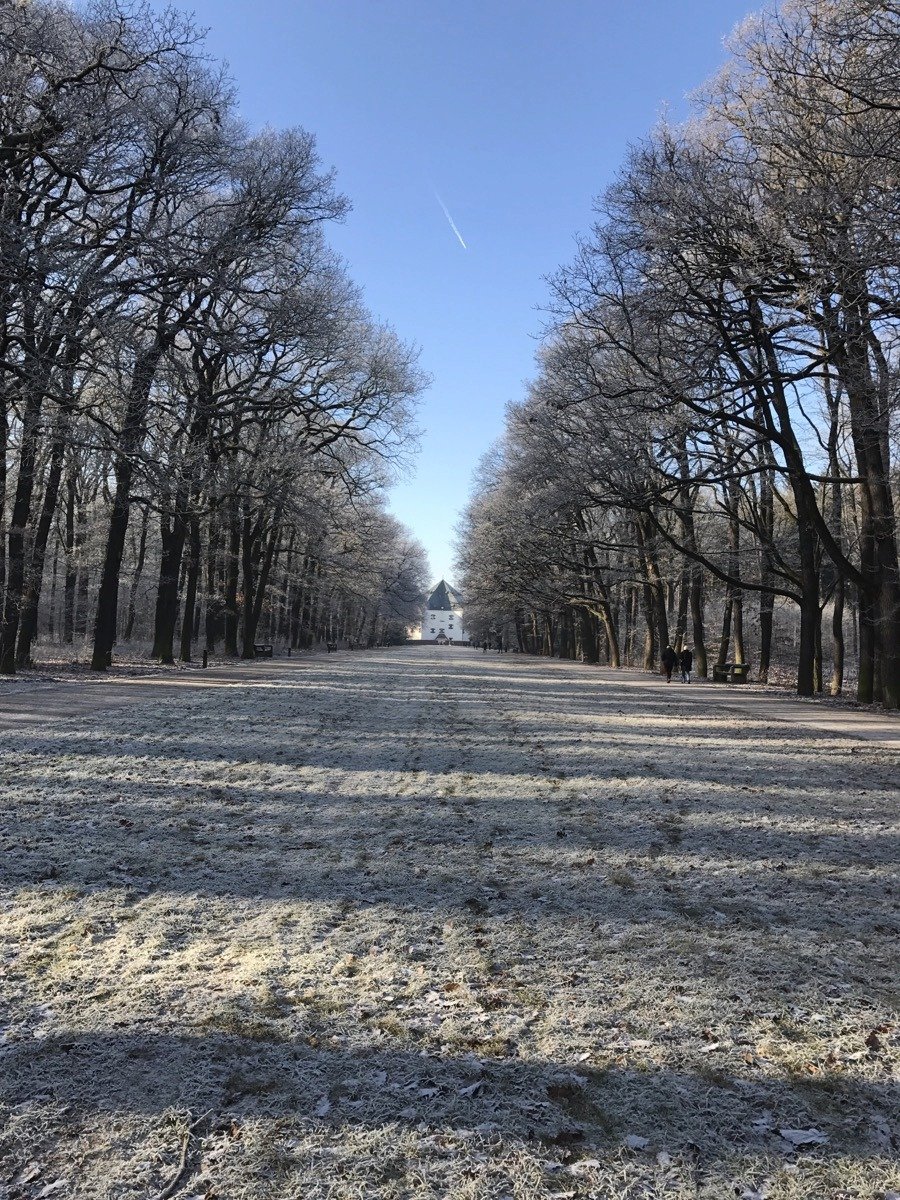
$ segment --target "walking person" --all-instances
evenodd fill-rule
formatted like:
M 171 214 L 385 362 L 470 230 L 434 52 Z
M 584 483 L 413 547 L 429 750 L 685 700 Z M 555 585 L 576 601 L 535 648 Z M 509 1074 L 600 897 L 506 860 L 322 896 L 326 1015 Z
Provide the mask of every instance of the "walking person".
M 691 648 L 685 647 L 681 652 L 679 659 L 679 663 L 681 674 L 681 681 L 684 683 L 690 683 L 693 663 L 693 652 Z
M 661 660 L 667 683 L 671 681 L 672 673 L 678 661 L 678 657 L 673 647 L 669 644 L 662 653 Z

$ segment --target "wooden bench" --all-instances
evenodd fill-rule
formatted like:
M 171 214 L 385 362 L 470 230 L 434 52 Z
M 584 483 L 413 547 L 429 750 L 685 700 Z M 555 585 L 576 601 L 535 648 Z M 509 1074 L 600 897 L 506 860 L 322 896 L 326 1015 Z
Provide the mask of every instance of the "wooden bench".
M 254 653 L 256 658 L 272 658 L 274 649 L 273 645 L 269 644 L 254 644 Z
M 713 682 L 737 684 L 747 684 L 749 669 L 749 664 L 736 664 L 731 661 L 724 664 L 713 664 Z

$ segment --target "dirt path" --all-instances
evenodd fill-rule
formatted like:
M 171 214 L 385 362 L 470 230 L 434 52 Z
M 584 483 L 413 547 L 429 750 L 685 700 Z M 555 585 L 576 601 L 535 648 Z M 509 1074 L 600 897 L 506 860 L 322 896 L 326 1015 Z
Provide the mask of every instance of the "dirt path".
M 31 682 L 22 680 L 0 692 L 0 730 L 37 725 L 54 720 L 86 716 L 106 709 L 147 702 L 157 705 L 167 705 L 190 694 L 201 694 L 212 689 L 235 686 L 248 687 L 302 671 L 308 663 L 318 661 L 313 656 L 214 667 L 204 670 L 198 667 L 189 667 L 177 672 L 164 671 L 156 675 L 143 675 Z
M 140 702 L 168 705 L 185 695 L 219 687 L 267 685 L 275 680 L 288 681 L 321 662 L 321 656 L 214 667 L 207 670 L 192 667 L 175 675 L 170 673 L 106 681 L 74 681 L 22 684 L 0 693 L 0 730 L 83 716 L 102 709 Z M 668 702 L 678 707 L 720 708 L 755 721 L 773 721 L 795 724 L 810 732 L 851 737 L 900 749 L 900 716 L 851 709 L 821 700 L 805 701 L 694 680 L 688 688 L 676 681 L 668 686 Z M 648 677 L 645 672 L 586 669 L 595 681 L 643 692 L 655 707 L 663 681 Z M 474 658 L 490 669 L 496 656 L 482 657 L 473 651 Z M 341 652 L 333 661 L 354 660 L 354 656 Z M 579 671 L 575 664 L 558 664 L 568 671 Z
M 825 699 L 802 700 L 770 692 L 762 693 L 752 687 L 716 684 L 695 680 L 687 686 L 674 679 L 668 686 L 661 678 L 653 679 L 645 673 L 627 671 L 617 672 L 603 670 L 600 674 L 611 685 L 643 690 L 650 699 L 663 687 L 672 704 L 679 705 L 690 704 L 705 710 L 720 708 L 752 720 L 783 722 L 798 726 L 810 732 L 861 739 L 900 749 L 900 715 L 852 709 Z
M 0 968 L 0 1198 L 9 1199 L 147 1200 L 163 1191 L 185 1158 L 175 1197 L 226 1200 L 438 1200 L 540 1200 L 544 1197 L 799 1198 L 882 1195 L 898 1188 L 898 939 L 900 932 L 896 751 L 883 740 L 865 741 L 784 719 L 781 700 L 733 712 L 712 687 L 695 690 L 518 657 L 419 649 L 313 658 L 183 678 L 33 689 L 0 706 Z

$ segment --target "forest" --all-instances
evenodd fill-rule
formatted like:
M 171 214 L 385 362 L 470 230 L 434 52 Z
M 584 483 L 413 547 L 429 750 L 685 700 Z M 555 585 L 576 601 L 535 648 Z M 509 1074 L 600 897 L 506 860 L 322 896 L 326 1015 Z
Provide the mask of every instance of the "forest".
M 143 647 L 159 662 L 190 661 L 202 648 L 251 659 L 259 639 L 304 648 L 325 640 L 368 645 L 403 634 L 427 582 L 424 550 L 386 509 L 386 492 L 416 445 L 415 404 L 425 382 L 415 350 L 370 313 L 325 234 L 349 209 L 304 129 L 251 131 L 240 117 L 234 84 L 207 52 L 194 22 L 174 12 L 100 2 L 74 8 L 57 0 L 0 6 L 0 673 L 31 665 L 39 643 L 83 651 L 94 670 L 104 671 L 122 643 Z
M 898 572 L 898 333 L 900 329 L 900 7 L 894 2 L 797 0 L 746 20 L 730 38 L 728 62 L 693 98 L 691 119 L 679 125 L 663 120 L 628 155 L 614 183 L 595 201 L 595 221 L 571 260 L 550 279 L 551 299 L 536 377 L 523 398 L 509 406 L 504 435 L 483 461 L 460 537 L 470 628 L 504 636 L 521 650 L 654 668 L 665 645 L 692 645 L 701 677 L 713 663 L 750 663 L 759 682 L 790 669 L 799 695 L 838 694 L 853 680 L 858 701 L 900 707 L 900 576 Z

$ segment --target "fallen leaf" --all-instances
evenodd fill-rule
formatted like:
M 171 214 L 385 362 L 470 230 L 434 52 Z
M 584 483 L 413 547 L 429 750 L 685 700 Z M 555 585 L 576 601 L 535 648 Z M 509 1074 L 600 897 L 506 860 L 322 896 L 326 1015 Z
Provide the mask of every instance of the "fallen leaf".
M 602 1164 L 597 1158 L 586 1158 L 575 1163 L 569 1168 L 569 1172 L 574 1175 L 578 1175 L 593 1169 L 599 1169 Z
M 636 1150 L 641 1150 L 647 1147 L 649 1143 L 649 1139 L 635 1135 L 629 1135 L 624 1138 L 624 1143 L 629 1149 Z
M 317 1116 L 323 1117 L 328 1114 L 332 1106 L 327 1096 L 322 1096 L 316 1105 L 314 1111 Z
M 802 1130 L 781 1128 L 779 1132 L 780 1136 L 791 1144 L 797 1147 L 827 1143 L 828 1139 L 821 1131 L 813 1128 Z
M 458 1093 L 461 1096 L 469 1098 L 477 1096 L 482 1089 L 483 1085 L 482 1081 L 477 1081 L 477 1082 L 460 1089 Z

